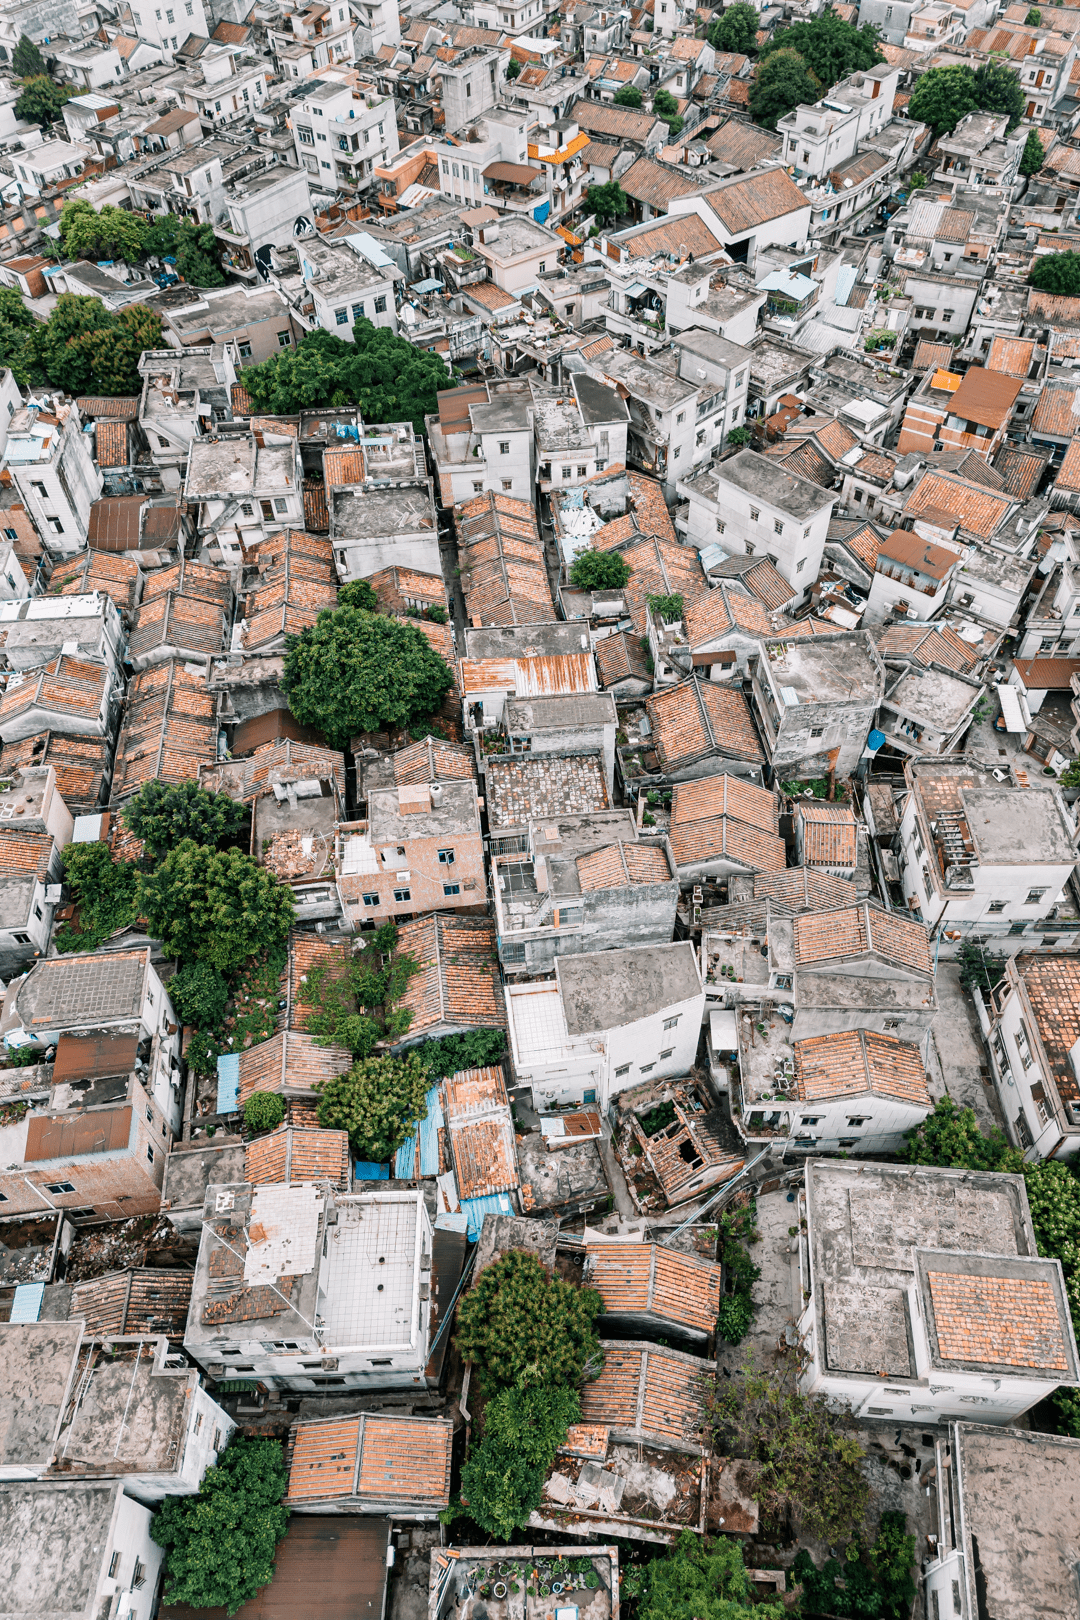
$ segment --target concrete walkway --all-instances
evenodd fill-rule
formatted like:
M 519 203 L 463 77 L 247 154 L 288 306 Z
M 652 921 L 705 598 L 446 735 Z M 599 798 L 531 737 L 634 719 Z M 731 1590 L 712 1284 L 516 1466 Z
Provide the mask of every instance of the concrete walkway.
M 954 961 L 939 960 L 935 979 L 939 1009 L 932 1025 L 928 1057 L 928 1084 L 931 1096 L 936 1100 L 948 1095 L 958 1107 L 971 1107 L 984 1133 L 1003 1124 L 975 1008 L 969 995 L 960 984 L 959 967 Z

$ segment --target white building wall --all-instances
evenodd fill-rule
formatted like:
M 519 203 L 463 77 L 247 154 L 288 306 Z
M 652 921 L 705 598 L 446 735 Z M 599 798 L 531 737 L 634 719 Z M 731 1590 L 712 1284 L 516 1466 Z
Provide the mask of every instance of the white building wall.
M 159 48 L 168 56 L 191 34 L 208 37 L 210 33 L 203 0 L 170 0 L 169 4 L 157 4 L 155 0 L 136 0 L 131 15 L 138 37 Z
M 152 1520 L 151 1509 L 122 1492 L 117 1505 L 111 1548 L 104 1549 L 100 1595 L 103 1605 L 105 1598 L 120 1599 L 115 1608 L 111 1602 L 108 1611 L 118 1615 L 126 1611 L 133 1620 L 150 1620 L 155 1611 L 159 1578 L 166 1551 L 153 1540 L 150 1531 Z M 108 1573 L 112 1558 L 115 1553 L 120 1554 L 115 1575 L 110 1577 Z M 142 1577 L 141 1585 L 132 1586 L 137 1563 Z M 99 1614 L 105 1611 L 95 1605 L 93 1612 Z
M 730 555 L 768 556 L 787 581 L 803 591 L 812 586 L 819 572 L 836 495 L 825 495 L 826 504 L 806 519 L 797 519 L 759 496 L 752 498 L 737 486 L 724 480 L 722 462 L 714 471 L 720 483 L 715 500 L 705 497 L 701 492 L 681 485 L 677 493 L 688 499 L 687 538 L 700 549 L 717 543 Z

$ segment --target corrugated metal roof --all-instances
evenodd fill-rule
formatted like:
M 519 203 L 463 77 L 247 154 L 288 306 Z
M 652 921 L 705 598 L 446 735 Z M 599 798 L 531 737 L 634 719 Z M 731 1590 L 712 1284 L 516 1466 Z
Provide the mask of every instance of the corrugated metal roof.
M 231 1053 L 217 1057 L 217 1113 L 224 1114 L 235 1112 L 239 1106 L 239 1084 L 240 1078 L 238 1053 Z
M 411 1180 L 415 1177 L 416 1154 L 416 1133 L 414 1132 L 396 1152 L 394 1162 L 394 1177 L 398 1179 Z
M 429 1089 L 426 1097 L 427 1118 L 419 1122 L 420 1161 L 420 1176 L 434 1176 L 438 1174 L 440 1166 L 438 1132 L 444 1121 L 439 1085 Z
M 36 1323 L 39 1319 L 45 1285 L 43 1281 L 16 1285 L 15 1291 L 8 1320 L 12 1324 L 23 1324 Z
M 461 1201 L 461 1209 L 468 1219 L 468 1239 L 473 1242 L 478 1241 L 483 1225 L 484 1217 L 488 1214 L 515 1214 L 513 1205 L 508 1195 L 504 1191 L 496 1194 Z

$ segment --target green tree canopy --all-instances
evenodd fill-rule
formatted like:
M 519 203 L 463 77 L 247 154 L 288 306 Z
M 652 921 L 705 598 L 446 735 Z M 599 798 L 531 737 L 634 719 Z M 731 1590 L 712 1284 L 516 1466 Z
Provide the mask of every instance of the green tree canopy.
M 138 875 L 137 910 L 146 920 L 151 936 L 161 941 L 167 953 L 185 963 L 202 959 L 226 974 L 260 951 L 275 949 L 286 937 L 295 912 L 291 890 L 236 847 L 221 852 L 184 838 L 153 870 Z
M 615 95 L 613 99 L 614 105 L 636 109 L 641 107 L 643 99 L 641 90 L 633 85 L 625 85 Z
M 420 964 L 407 952 L 396 951 L 397 930 L 392 922 L 364 935 L 362 944 L 344 963 L 332 957 L 307 973 L 302 997 L 311 1008 L 305 1026 L 319 1044 L 345 1047 L 360 1059 L 367 1056 L 380 1039 L 397 1040 L 408 1031 L 412 1012 L 396 1005 Z
M 813 78 L 801 56 L 795 50 L 776 50 L 760 62 L 750 85 L 749 108 L 753 122 L 774 131 L 778 120 L 800 105 L 814 103 L 822 93 L 822 86 Z
M 411 1048 L 431 1082 L 471 1068 L 480 1068 L 500 1063 L 506 1052 L 506 1031 L 498 1028 L 478 1028 L 458 1034 L 423 1041 Z
M 45 74 L 28 77 L 23 82 L 20 95 L 15 105 L 15 116 L 19 120 L 44 126 L 50 124 L 60 117 L 63 107 L 71 97 L 72 91 L 56 84 Z
M 321 731 L 335 748 L 345 748 L 355 733 L 395 727 L 408 728 L 437 709 L 453 682 L 449 667 L 420 630 L 401 620 L 346 606 L 322 612 L 314 625 L 288 640 L 282 683 L 292 711 L 299 722 Z
M 82 198 L 72 198 L 65 202 L 60 219 L 60 235 L 64 250 L 69 258 L 121 259 L 131 265 L 142 260 L 147 227 L 143 218 L 124 209 L 107 205 L 98 211 Z
M 660 89 L 655 94 L 653 100 L 653 111 L 659 118 L 667 124 L 670 138 L 675 139 L 682 130 L 684 119 L 679 115 L 677 99 L 665 89 Z
M 30 385 L 31 359 L 27 351 L 29 338 L 39 324 L 24 302 L 21 294 L 16 288 L 0 288 L 0 365 L 10 367 L 18 384 L 24 388 Z
M 793 1369 L 761 1370 L 748 1363 L 737 1377 L 717 1381 L 715 1393 L 707 1395 L 718 1450 L 728 1455 L 752 1459 L 760 1465 L 756 1491 L 764 1520 L 776 1527 L 790 1514 L 807 1536 L 829 1542 L 846 1541 L 857 1533 L 865 1520 L 870 1490 L 862 1469 L 864 1454 L 857 1442 L 850 1414 L 830 1412 L 823 1399 L 798 1392 Z
M 248 1097 L 243 1106 L 244 1123 L 246 1128 L 252 1131 L 274 1130 L 284 1120 L 286 1109 L 283 1097 L 277 1092 L 255 1091 Z
M 166 1549 L 165 1601 L 170 1604 L 187 1604 L 196 1608 L 225 1607 L 230 1616 L 273 1579 L 275 1548 L 288 1529 L 289 1512 L 279 1505 L 286 1489 L 288 1478 L 279 1441 L 235 1436 L 215 1466 L 207 1470 L 198 1495 L 167 1497 L 151 1522 L 151 1534 L 156 1543 Z
M 205 1031 L 221 1029 L 230 995 L 228 983 L 223 974 L 207 962 L 193 962 L 183 967 L 169 980 L 167 988 L 171 999 L 183 1023 Z
M 378 596 L 367 579 L 347 582 L 338 592 L 338 605 L 351 607 L 374 613 L 378 613 Z
M 737 0 L 737 3 L 724 10 L 721 15 L 715 16 L 708 29 L 707 40 L 715 49 L 725 52 L 749 55 L 756 49 L 756 34 L 760 25 L 760 17 L 756 8 L 746 0 Z
M 1016 71 L 1001 61 L 992 60 L 982 64 L 974 73 L 974 86 L 979 108 L 989 112 L 1008 115 L 1007 133 L 1011 133 L 1018 125 L 1023 117 L 1026 103 L 1025 95 Z
M 741 1543 L 733 1538 L 707 1538 L 684 1529 L 675 1543 L 663 1555 L 644 1564 L 627 1566 L 623 1580 L 622 1593 L 636 1598 L 637 1620 L 745 1620 L 751 1608 L 754 1620 L 785 1620 L 787 1611 L 781 1602 L 751 1605 L 751 1585 L 745 1569 Z
M 37 45 L 24 33 L 20 37 L 13 52 L 12 65 L 16 76 L 23 79 L 46 76 L 46 63 Z
M 979 100 L 975 85 L 975 74 L 967 66 L 955 65 L 950 67 L 930 69 L 918 79 L 909 104 L 909 118 L 930 125 L 935 138 L 945 132 L 951 133 L 963 117 L 979 108 Z
M 77 907 L 78 929 L 65 925 L 57 931 L 53 941 L 61 952 L 94 950 L 111 934 L 132 924 L 137 918 L 137 868 L 134 862 L 115 861 L 104 842 L 70 843 L 63 852 L 64 880 Z
M 1030 284 L 1038 289 L 1060 296 L 1080 297 L 1080 255 L 1071 249 L 1061 253 L 1042 255 L 1036 259 L 1028 277 Z
M 603 1360 L 593 1324 L 604 1306 L 598 1291 L 576 1287 L 548 1275 L 536 1255 L 515 1249 L 485 1271 L 459 1304 L 456 1343 L 463 1358 L 475 1362 L 482 1392 L 495 1393 L 499 1388 L 541 1386 L 549 1388 L 576 1385 L 599 1372 Z
M 1020 174 L 1026 177 L 1036 174 L 1043 165 L 1044 157 L 1044 149 L 1038 133 L 1035 129 L 1029 129 L 1024 149 L 1020 159 L 1019 170 Z
M 590 549 L 579 553 L 571 565 L 570 580 L 574 587 L 583 591 L 597 591 L 609 589 L 622 589 L 630 578 L 631 570 L 624 557 L 616 551 Z
M 149 779 L 122 810 L 122 820 L 131 833 L 142 841 L 151 856 L 158 860 L 187 838 L 201 845 L 215 846 L 226 838 L 235 836 L 245 824 L 247 810 L 226 794 L 207 792 L 192 779 L 173 785 L 160 779 Z
M 615 220 L 626 215 L 629 211 L 630 205 L 625 193 L 615 180 L 601 185 L 590 186 L 587 195 L 586 204 L 594 213 L 598 220 Z
M 416 1058 L 408 1052 L 403 1057 L 369 1056 L 357 1061 L 347 1074 L 319 1083 L 318 1122 L 325 1129 L 346 1129 L 353 1147 L 364 1159 L 381 1164 L 388 1161 L 413 1131 L 417 1122 L 427 1117 L 428 1078 Z
M 485 1406 L 482 1443 L 474 1449 L 462 1471 L 461 1499 L 471 1518 L 491 1535 L 507 1542 L 540 1504 L 544 1482 L 570 1424 L 580 1418 L 580 1403 L 576 1390 L 566 1388 L 504 1389 Z
M 259 410 L 275 414 L 292 414 L 307 407 L 358 405 L 366 423 L 376 424 L 410 420 L 417 432 L 423 432 L 423 418 L 437 409 L 436 393 L 454 386 L 440 355 L 422 350 L 385 328 L 376 329 L 369 320 L 356 322 L 351 343 L 320 328 L 306 336 L 295 349 L 285 350 L 258 365 L 244 370 L 241 379 Z
M 63 293 L 45 323 L 36 323 L 26 340 L 25 357 L 34 373 L 43 373 L 48 382 L 72 395 L 92 393 L 108 396 L 137 394 L 142 389 L 138 363 L 144 350 L 162 346 L 162 318 L 144 305 L 131 305 L 119 311 L 110 311 L 95 297 Z
M 777 31 L 762 51 L 762 61 L 777 53 L 791 50 L 799 55 L 816 84 L 818 97 L 840 80 L 859 70 L 865 71 L 885 59 L 880 52 L 878 29 L 869 26 L 860 28 L 844 21 L 830 9 L 817 17 Z
M 1012 1148 L 1001 1130 L 996 1130 L 988 1137 L 982 1134 L 973 1111 L 970 1107 L 960 1108 L 947 1096 L 937 1101 L 933 1111 L 907 1136 L 907 1145 L 901 1156 L 909 1163 L 964 1168 L 984 1171 L 1019 1170 L 1023 1156 Z

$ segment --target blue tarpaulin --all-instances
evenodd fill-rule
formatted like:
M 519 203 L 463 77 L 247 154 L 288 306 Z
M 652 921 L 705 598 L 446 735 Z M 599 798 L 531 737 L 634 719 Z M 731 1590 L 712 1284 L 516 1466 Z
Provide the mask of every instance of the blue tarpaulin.
M 239 1104 L 239 1054 L 232 1053 L 219 1056 L 217 1063 L 218 1090 L 217 1095 L 217 1114 L 227 1114 L 237 1111 Z
M 389 1165 L 376 1163 L 368 1161 L 355 1161 L 354 1172 L 356 1180 L 376 1180 L 389 1179 Z
M 416 1149 L 416 1137 L 415 1131 L 396 1152 L 394 1163 L 394 1175 L 396 1179 L 413 1179 L 415 1175 Z
M 543 203 L 534 208 L 533 215 L 535 222 L 543 224 L 546 220 L 550 211 L 550 199 L 545 199 Z
M 501 1192 L 496 1194 L 461 1201 L 461 1211 L 468 1217 L 468 1236 L 470 1241 L 477 1241 L 483 1226 L 484 1217 L 488 1214 L 514 1214 L 513 1206 L 507 1193 Z

